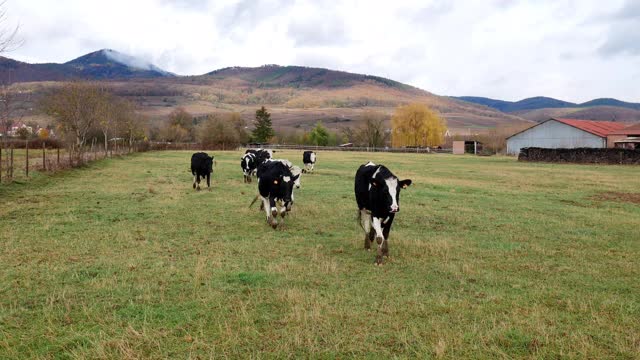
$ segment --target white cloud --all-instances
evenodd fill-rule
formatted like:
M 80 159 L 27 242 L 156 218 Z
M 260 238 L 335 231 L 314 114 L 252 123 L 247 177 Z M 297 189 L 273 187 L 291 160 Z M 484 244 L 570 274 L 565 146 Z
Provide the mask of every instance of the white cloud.
M 108 48 L 143 58 L 169 71 L 180 74 L 200 74 L 228 66 L 254 66 L 270 64 L 317 66 L 389 77 L 442 95 L 473 95 L 515 100 L 530 96 L 545 95 L 572 101 L 584 101 L 598 97 L 615 97 L 629 101 L 640 101 L 639 68 L 640 52 L 633 29 L 638 20 L 637 0 L 610 0 L 605 7 L 597 0 L 542 0 L 446 1 L 440 0 L 399 2 L 354 0 L 341 2 L 302 0 L 237 1 L 153 0 L 99 2 L 78 0 L 10 0 L 7 4 L 8 15 L 22 24 L 23 47 L 8 56 L 33 62 L 63 62 L 97 49 Z

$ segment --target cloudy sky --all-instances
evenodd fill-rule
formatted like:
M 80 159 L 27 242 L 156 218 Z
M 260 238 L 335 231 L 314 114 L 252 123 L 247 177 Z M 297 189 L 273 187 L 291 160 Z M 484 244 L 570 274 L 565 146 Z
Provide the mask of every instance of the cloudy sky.
M 441 95 L 472 95 L 514 100 L 540 95 L 581 102 L 599 97 L 613 97 L 640 103 L 640 0 L 517 0 L 321 1 L 247 0 L 117 0 L 105 1 L 83 0 L 8 0 L 5 6 L 12 25 L 19 22 L 24 45 L 7 56 L 29 62 L 65 62 L 86 53 L 103 48 L 110 48 L 146 59 L 167 70 L 180 74 L 200 74 L 228 66 L 255 66 L 269 64 L 314 66 L 382 76 L 410 84 Z

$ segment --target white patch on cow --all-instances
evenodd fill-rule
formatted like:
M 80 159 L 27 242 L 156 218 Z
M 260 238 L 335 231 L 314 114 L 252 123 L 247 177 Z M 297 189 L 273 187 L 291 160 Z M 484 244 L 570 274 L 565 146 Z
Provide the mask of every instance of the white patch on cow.
M 397 211 L 398 209 L 397 196 L 398 179 L 394 177 L 390 177 L 390 178 L 385 179 L 389 193 L 392 199 L 392 203 L 391 208 L 392 211 Z
M 361 220 L 361 225 L 367 237 L 369 233 L 371 228 L 371 214 L 365 210 L 360 210 L 361 214 L 360 218 Z
M 263 204 L 263 209 L 265 210 L 266 214 L 267 221 L 269 221 L 271 214 L 269 210 L 269 199 L 261 196 Z
M 284 182 L 287 183 L 292 179 L 288 176 L 284 176 L 283 179 Z
M 383 243 L 384 242 L 384 238 L 382 229 L 381 218 L 373 217 L 372 225 L 376 233 L 376 237 L 379 237 L 383 239 Z M 378 245 L 381 246 L 382 244 Z
M 365 163 L 365 166 L 376 166 L 376 164 L 370 161 L 370 163 L 369 161 L 366 165 Z
M 312 163 L 312 164 L 316 162 L 316 155 L 315 153 L 311 153 L 310 158 L 310 159 Z
M 301 187 L 301 178 L 302 170 L 300 167 L 293 165 L 295 166 L 290 167 L 290 170 L 293 176 L 298 176 L 294 183 L 296 189 Z
M 375 178 L 379 172 L 381 168 L 379 167 L 374 173 L 372 176 L 372 178 Z

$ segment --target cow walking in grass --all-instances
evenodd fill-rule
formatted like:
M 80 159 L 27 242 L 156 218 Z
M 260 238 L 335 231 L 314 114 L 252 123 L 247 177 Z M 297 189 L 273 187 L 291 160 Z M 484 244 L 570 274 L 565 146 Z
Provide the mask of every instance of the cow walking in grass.
M 375 264 L 383 265 L 383 256 L 389 256 L 388 241 L 390 230 L 396 213 L 400 211 L 399 202 L 400 190 L 409 187 L 412 183 L 411 179 L 399 180 L 387 167 L 370 162 L 360 166 L 355 175 L 355 195 L 359 211 L 359 218 L 360 224 L 365 233 L 364 246 L 369 251 L 374 238 L 378 246 Z
M 258 166 L 264 162 L 272 157 L 273 151 L 266 149 L 248 149 L 243 156 L 240 163 L 244 178 L 244 183 L 252 183 L 252 176 L 255 176 L 257 171 Z
M 214 157 L 210 156 L 206 153 L 202 152 L 198 152 L 193 154 L 191 158 L 191 172 L 193 176 L 193 188 L 199 190 L 200 190 L 200 184 L 201 178 L 206 178 L 207 188 L 210 188 L 210 177 L 213 170 Z
M 303 156 L 303 160 L 304 168 L 303 172 L 313 172 L 316 161 L 316 153 L 312 151 L 304 151 Z
M 262 199 L 262 205 L 266 214 L 266 220 L 274 229 L 278 227 L 277 217 L 280 212 L 283 222 L 287 212 L 290 211 L 293 201 L 292 195 L 294 186 L 300 175 L 293 175 L 287 165 L 280 161 L 266 161 L 258 167 L 257 174 L 259 195 L 254 201 L 259 197 Z

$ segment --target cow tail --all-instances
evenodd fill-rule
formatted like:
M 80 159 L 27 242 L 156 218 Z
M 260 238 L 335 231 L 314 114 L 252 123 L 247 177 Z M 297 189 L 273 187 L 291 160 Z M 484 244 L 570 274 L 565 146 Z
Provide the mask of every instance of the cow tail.
M 255 197 L 249 206 L 250 209 L 258 199 L 260 195 L 259 194 L 255 196 Z

